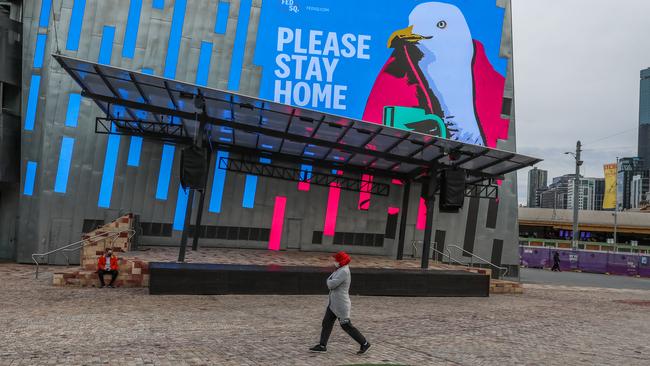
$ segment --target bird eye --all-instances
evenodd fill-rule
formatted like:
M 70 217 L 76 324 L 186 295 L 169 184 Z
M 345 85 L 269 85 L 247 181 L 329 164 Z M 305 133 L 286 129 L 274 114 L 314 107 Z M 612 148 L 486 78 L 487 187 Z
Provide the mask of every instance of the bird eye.
M 437 23 L 437 27 L 441 29 L 445 29 L 447 25 L 447 22 L 443 20 L 442 20 Z

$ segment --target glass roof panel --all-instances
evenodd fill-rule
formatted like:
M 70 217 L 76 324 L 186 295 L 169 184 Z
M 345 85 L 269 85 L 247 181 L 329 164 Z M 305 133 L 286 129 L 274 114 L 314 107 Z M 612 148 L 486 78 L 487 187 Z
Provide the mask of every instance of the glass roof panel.
M 477 169 L 499 160 L 507 160 L 477 173 L 497 176 L 503 172 L 535 164 L 539 159 L 469 144 L 462 143 L 404 130 L 266 101 L 225 91 L 208 88 L 81 60 L 54 54 L 55 59 L 78 81 L 84 93 L 96 94 L 95 103 L 105 109 L 110 103 L 112 111 L 132 112 L 138 120 L 159 121 L 160 109 L 175 109 L 174 102 L 181 111 L 193 114 L 198 111 L 193 102 L 197 95 L 205 96 L 207 113 L 213 126 L 210 137 L 219 144 L 230 144 L 263 151 L 273 151 L 311 161 L 321 159 L 333 161 L 347 161 L 351 165 L 379 170 L 393 169 L 397 172 L 410 174 L 437 159 L 444 165 L 452 165 L 464 160 L 462 167 L 468 169 Z M 196 131 L 198 124 L 194 118 L 175 116 L 171 123 L 184 123 L 184 127 L 191 135 Z M 442 156 L 441 151 L 459 151 L 462 155 L 454 161 Z M 140 104 L 127 109 L 120 104 L 121 100 Z M 340 142 L 336 149 L 330 149 L 332 142 Z M 359 154 L 358 148 L 365 148 L 368 154 Z M 218 126 L 227 122 L 232 124 L 232 128 Z M 105 81 L 97 74 L 97 70 L 107 77 Z M 169 117 L 163 117 L 162 122 L 169 121 Z M 373 135 L 372 141 L 362 146 Z M 144 96 L 139 93 L 138 86 L 142 89 Z M 434 146 L 422 147 L 430 143 Z

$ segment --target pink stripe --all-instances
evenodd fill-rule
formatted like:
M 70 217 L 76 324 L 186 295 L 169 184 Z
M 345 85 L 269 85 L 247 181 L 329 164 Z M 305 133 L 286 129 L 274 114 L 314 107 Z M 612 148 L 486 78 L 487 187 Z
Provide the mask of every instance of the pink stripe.
M 388 207 L 388 214 L 391 215 L 395 215 L 399 214 L 400 210 L 400 208 L 394 207 Z
M 366 211 L 369 210 L 371 194 L 370 194 L 374 177 L 370 175 L 364 174 L 362 177 L 362 181 L 371 182 L 366 184 L 362 183 L 361 191 L 359 197 L 358 209 Z
M 392 179 L 392 182 L 391 183 L 395 185 L 403 185 L 403 182 L 401 180 L 397 179 Z
M 324 236 L 334 236 L 335 232 L 336 224 L 338 213 L 339 204 L 340 196 L 340 186 L 334 182 L 330 184 L 325 220 L 324 229 Z M 342 176 L 343 172 L 340 170 L 335 173 Z
M 277 251 L 280 250 L 280 246 L 282 237 L 284 218 L 285 214 L 286 202 L 286 197 L 282 196 L 276 196 L 271 229 L 270 232 L 270 237 L 268 247 L 269 250 Z
M 426 206 L 424 198 L 420 197 L 416 227 L 417 230 L 425 230 L 426 224 Z
M 302 181 L 298 183 L 298 190 L 301 191 L 310 191 L 310 185 L 309 181 L 304 182 Z

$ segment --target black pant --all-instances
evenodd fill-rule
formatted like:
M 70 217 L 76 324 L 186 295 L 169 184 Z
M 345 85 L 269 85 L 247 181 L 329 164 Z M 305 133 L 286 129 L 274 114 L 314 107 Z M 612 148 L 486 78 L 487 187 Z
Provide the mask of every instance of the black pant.
M 552 268 L 552 271 L 560 271 L 560 264 L 559 262 L 555 262 Z
M 118 275 L 118 271 L 116 270 L 98 270 L 97 272 L 101 286 L 105 286 L 104 278 L 104 274 L 111 274 L 112 277 L 109 286 L 113 285 Z
M 320 345 L 326 346 L 327 344 L 337 317 L 332 310 L 328 307 L 322 322 L 322 329 L 320 341 Z M 359 330 L 354 327 L 351 323 L 349 319 L 343 319 L 340 323 L 344 331 L 349 335 L 358 343 L 362 345 L 366 343 L 365 337 L 361 334 Z

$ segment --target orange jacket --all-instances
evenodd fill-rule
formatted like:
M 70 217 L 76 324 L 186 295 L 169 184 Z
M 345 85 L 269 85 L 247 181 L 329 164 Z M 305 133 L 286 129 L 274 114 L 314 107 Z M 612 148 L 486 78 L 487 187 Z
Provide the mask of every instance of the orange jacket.
M 118 258 L 114 255 L 112 255 L 110 259 L 110 269 L 113 270 L 118 270 Z M 103 255 L 98 258 L 98 262 L 97 267 L 98 265 L 98 270 L 105 270 L 106 262 L 106 257 Z

